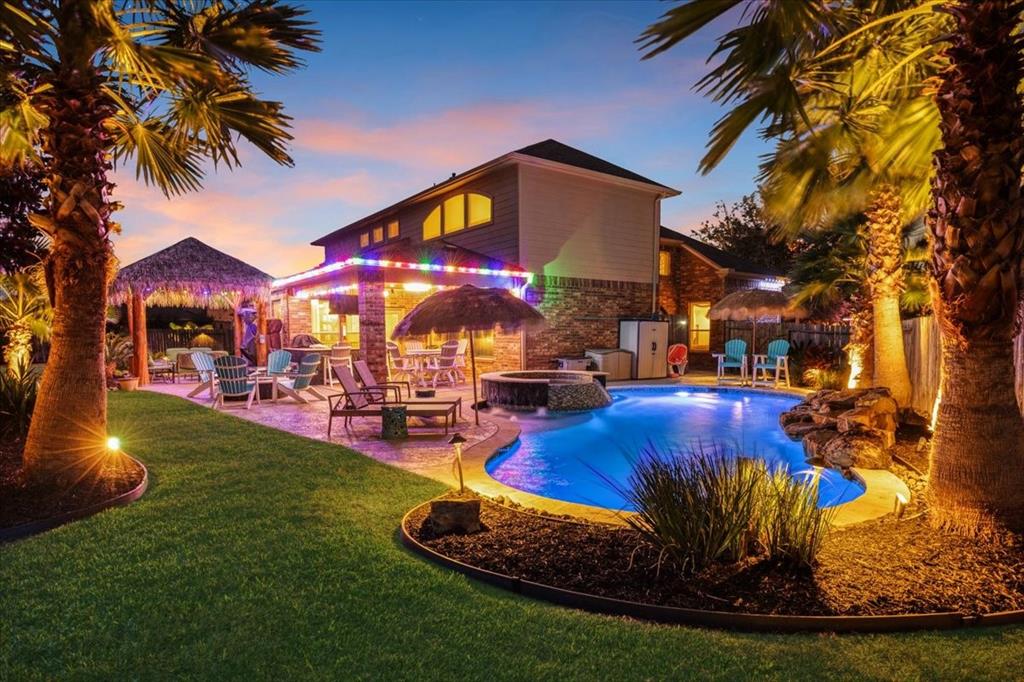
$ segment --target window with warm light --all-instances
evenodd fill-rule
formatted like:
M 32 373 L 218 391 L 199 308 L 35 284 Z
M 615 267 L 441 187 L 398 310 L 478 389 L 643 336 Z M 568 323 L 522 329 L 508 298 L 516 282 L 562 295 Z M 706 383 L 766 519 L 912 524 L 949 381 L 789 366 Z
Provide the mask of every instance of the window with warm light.
M 432 210 L 423 223 L 423 239 L 427 240 L 439 237 L 443 234 L 454 233 L 470 227 L 474 227 L 490 223 L 492 219 L 492 199 L 486 195 L 475 193 L 466 193 L 450 197 Z
M 396 219 L 396 221 L 392 221 L 387 224 L 387 239 L 393 239 L 398 238 L 399 234 L 399 223 Z
M 369 246 L 370 240 L 370 236 L 369 232 L 365 232 L 360 235 L 360 247 L 363 248 Z
M 710 348 L 710 320 L 709 315 L 710 307 L 710 303 L 694 303 L 689 305 L 689 347 L 690 351 L 708 351 Z
M 667 250 L 659 250 L 659 276 L 669 276 L 671 273 L 671 253 Z
M 322 343 L 331 344 L 340 342 L 345 331 L 342 327 L 339 316 L 330 312 L 330 305 L 327 299 L 315 299 L 310 299 L 311 307 L 311 329 L 312 335 L 319 339 Z
M 465 227 L 466 223 L 465 209 L 466 203 L 466 197 L 463 193 L 449 198 L 443 203 L 443 221 L 445 234 L 447 234 L 461 230 Z
M 423 226 L 423 239 L 426 240 L 437 238 L 441 235 L 441 206 L 434 208 L 424 221 Z
M 373 228 L 373 242 L 378 243 L 384 241 L 384 230 L 383 226 Z

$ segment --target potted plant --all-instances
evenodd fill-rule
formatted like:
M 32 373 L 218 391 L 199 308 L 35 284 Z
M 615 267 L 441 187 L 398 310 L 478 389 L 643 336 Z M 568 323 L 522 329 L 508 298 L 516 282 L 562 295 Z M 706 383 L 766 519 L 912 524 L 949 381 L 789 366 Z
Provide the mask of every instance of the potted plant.
M 108 388 L 116 388 L 127 391 L 135 391 L 138 387 L 138 378 L 130 373 L 129 367 L 133 354 L 133 347 L 131 339 L 127 336 L 114 333 L 107 333 L 105 340 L 106 374 Z

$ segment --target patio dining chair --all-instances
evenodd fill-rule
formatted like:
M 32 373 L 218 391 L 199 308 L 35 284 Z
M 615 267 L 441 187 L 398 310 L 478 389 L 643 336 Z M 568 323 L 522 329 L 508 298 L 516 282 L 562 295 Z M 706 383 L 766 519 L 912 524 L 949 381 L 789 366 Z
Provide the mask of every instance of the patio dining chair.
M 741 384 L 745 384 L 747 379 L 747 357 L 746 353 L 747 345 L 745 341 L 740 339 L 733 339 L 725 342 L 724 353 L 712 354 L 717 361 L 717 383 L 721 384 L 728 379 L 725 372 L 728 369 L 739 369 L 739 379 Z
M 334 418 L 343 418 L 346 429 L 350 428 L 353 418 L 358 417 L 383 418 L 384 408 L 395 404 L 376 401 L 380 395 L 379 391 L 371 391 L 359 388 L 354 377 L 348 367 L 340 364 L 334 367 L 343 392 L 328 398 L 329 412 L 328 437 L 330 437 Z M 407 416 L 425 418 L 444 417 L 444 435 L 456 424 L 456 413 L 461 413 L 461 397 L 451 401 L 446 400 L 424 401 L 404 401 L 400 404 L 405 406 Z
M 414 381 L 418 380 L 417 369 L 416 363 L 411 359 L 403 356 L 397 343 L 388 341 L 386 345 L 388 356 L 389 379 L 392 381 L 398 381 L 403 376 L 407 380 Z
M 460 381 L 466 381 L 466 376 L 465 372 L 467 368 L 466 355 L 468 347 L 468 339 L 464 338 L 460 338 L 458 341 L 458 348 L 456 353 L 455 366 Z
M 392 381 L 378 382 L 372 372 L 368 364 L 365 360 L 359 360 L 354 363 L 356 373 L 365 390 L 371 391 L 380 390 L 385 396 L 392 392 L 394 393 L 395 402 L 401 402 L 401 386 L 405 387 L 407 396 L 411 398 L 411 384 L 407 381 Z
M 406 351 L 416 351 L 424 349 L 424 344 L 422 341 L 414 340 L 405 340 L 404 346 Z
M 344 364 L 348 366 L 351 371 L 352 367 L 352 347 L 346 344 L 337 344 L 331 347 L 329 361 L 331 365 L 336 364 Z M 328 372 L 328 383 L 333 386 L 334 380 L 333 373 Z
M 767 386 L 773 382 L 770 374 L 774 374 L 774 387 L 778 387 L 784 373 L 786 387 L 791 387 L 788 354 L 791 345 L 786 339 L 775 339 L 769 343 L 765 354 L 755 354 L 753 358 L 752 387 L 761 383 Z M 759 370 L 761 371 L 761 379 L 757 378 Z
M 244 409 L 249 409 L 256 395 L 257 383 L 249 378 L 248 364 L 245 359 L 237 356 L 227 356 L 217 358 L 213 361 L 217 382 L 216 398 L 213 407 L 225 407 L 225 397 L 245 397 Z
M 312 379 L 318 372 L 321 360 L 319 355 L 312 353 L 304 356 L 299 364 L 298 370 L 287 379 L 280 379 L 276 382 L 277 390 L 286 396 L 304 404 L 308 402 L 301 394 L 306 392 L 319 400 L 326 400 L 327 396 L 322 394 L 312 386 Z
M 198 373 L 200 382 L 192 391 L 188 393 L 188 397 L 195 397 L 204 390 L 209 389 L 210 400 L 214 400 L 216 396 L 216 392 L 217 376 L 215 368 L 213 356 L 205 352 L 195 352 L 191 354 L 191 363 Z
M 456 366 L 456 360 L 459 343 L 457 340 L 450 340 L 441 345 L 441 352 L 440 356 L 433 358 L 430 364 L 426 366 L 426 374 L 432 374 L 432 384 L 435 389 L 439 380 L 445 381 L 450 385 L 455 386 L 459 381 L 458 369 Z

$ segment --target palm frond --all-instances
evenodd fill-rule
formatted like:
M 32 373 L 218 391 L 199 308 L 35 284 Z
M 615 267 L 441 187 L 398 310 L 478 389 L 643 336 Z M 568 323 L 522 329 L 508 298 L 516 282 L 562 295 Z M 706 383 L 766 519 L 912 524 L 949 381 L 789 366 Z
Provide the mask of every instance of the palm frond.
M 167 196 L 180 194 L 200 189 L 203 174 L 199 162 L 198 150 L 195 146 L 181 143 L 174 128 L 161 119 L 155 117 L 142 119 L 129 112 L 122 112 L 108 121 L 115 143 L 115 161 L 119 163 L 126 159 L 134 158 L 136 163 L 136 178 L 142 178 L 145 183 L 156 185 Z

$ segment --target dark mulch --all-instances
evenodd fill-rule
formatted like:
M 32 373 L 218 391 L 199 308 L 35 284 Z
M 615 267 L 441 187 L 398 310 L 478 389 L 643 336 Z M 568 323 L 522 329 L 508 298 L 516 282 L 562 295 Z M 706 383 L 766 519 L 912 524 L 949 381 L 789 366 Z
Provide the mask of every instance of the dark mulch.
M 722 565 L 697 576 L 682 578 L 667 564 L 657 571 L 657 552 L 630 529 L 590 524 L 569 523 L 515 510 L 484 500 L 481 518 L 487 530 L 473 535 L 433 536 L 424 507 L 411 516 L 409 530 L 423 544 L 445 555 L 471 565 L 575 591 L 661 605 L 729 611 L 799 615 L 868 615 L 954 611 L 983 613 L 1024 608 L 1024 551 L 1019 547 L 1009 547 L 947 535 L 930 528 L 923 516 L 902 521 L 882 520 L 832 532 L 815 570 L 786 569 L 755 558 L 740 565 Z
M 62 489 L 46 485 L 28 484 L 23 479 L 21 468 L 22 442 L 0 442 L 0 528 L 6 528 L 71 512 L 114 498 L 135 488 L 143 480 L 144 470 L 128 456 L 110 456 L 92 478 L 70 489 Z

